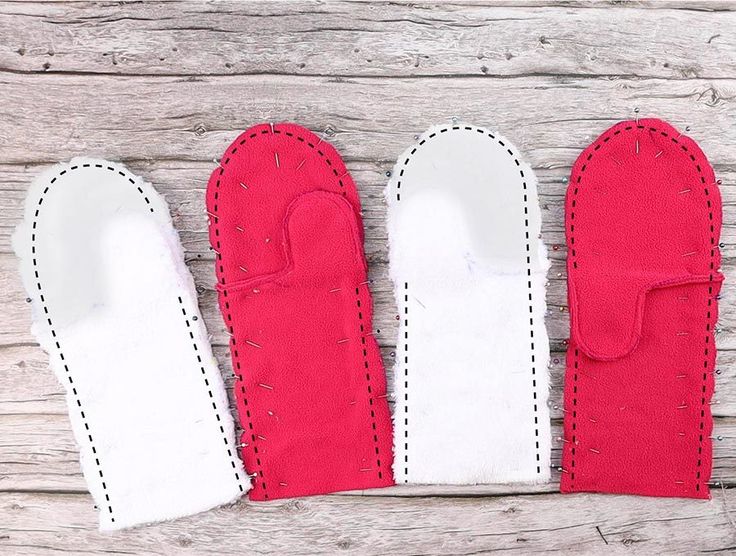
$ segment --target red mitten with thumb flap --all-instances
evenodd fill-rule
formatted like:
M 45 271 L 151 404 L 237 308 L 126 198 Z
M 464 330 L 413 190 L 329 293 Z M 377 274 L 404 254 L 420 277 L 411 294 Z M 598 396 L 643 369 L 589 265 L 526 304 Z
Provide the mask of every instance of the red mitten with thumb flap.
M 387 402 L 385 374 L 377 344 L 372 335 L 372 303 L 367 280 L 358 194 L 337 152 L 306 129 L 289 124 L 255 126 L 241 135 L 229 148 L 209 181 L 207 199 L 211 222 L 210 239 L 217 256 L 216 265 L 220 305 L 231 340 L 230 345 L 236 381 L 234 386 L 242 429 L 243 458 L 247 470 L 254 478 L 250 499 L 263 500 L 392 485 L 392 426 Z
M 561 485 L 562 492 L 584 491 L 707 498 L 712 458 L 710 401 L 714 386 L 715 349 L 713 332 L 718 316 L 717 296 L 721 286 L 719 239 L 721 224 L 721 201 L 713 170 L 697 144 L 661 120 L 623 121 L 604 133 L 580 155 L 573 168 L 566 200 L 567 271 L 571 327 L 565 382 L 565 433 Z

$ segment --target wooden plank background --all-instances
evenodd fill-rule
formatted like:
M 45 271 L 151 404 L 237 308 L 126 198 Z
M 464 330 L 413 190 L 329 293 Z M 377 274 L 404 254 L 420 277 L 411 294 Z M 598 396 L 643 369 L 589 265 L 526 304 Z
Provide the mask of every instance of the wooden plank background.
M 721 303 L 714 442 L 713 500 L 707 501 L 557 494 L 558 474 L 542 486 L 408 487 L 254 504 L 246 501 L 178 521 L 114 534 L 97 533 L 95 512 L 80 472 L 62 393 L 29 330 L 30 319 L 10 243 L 29 181 L 47 165 L 83 153 L 119 160 L 154 184 L 168 200 L 200 293 L 200 301 L 224 375 L 232 376 L 226 339 L 216 303 L 212 254 L 208 248 L 203 192 L 213 163 L 239 131 L 261 121 L 295 121 L 323 135 L 339 149 L 358 184 L 365 209 L 366 243 L 376 304 L 376 331 L 387 367 L 393 366 L 396 323 L 387 263 L 383 186 L 396 157 L 423 129 L 455 118 L 500 130 L 516 144 L 539 175 L 544 241 L 552 247 L 547 323 L 552 341 L 551 400 L 554 435 L 560 434 L 564 344 L 567 333 L 563 219 L 564 181 L 577 154 L 598 134 L 639 107 L 641 116 L 656 115 L 689 132 L 702 146 L 724 184 L 723 271 L 734 276 L 736 249 L 736 4 L 728 1 L 541 1 L 444 3 L 346 2 L 131 2 L 0 2 L 0 476 L 0 554 L 100 553 L 153 554 L 316 553 L 320 552 L 477 554 L 488 550 L 683 554 L 736 551 L 736 426 L 736 286 L 727 280 Z M 559 442 L 552 457 L 559 464 Z

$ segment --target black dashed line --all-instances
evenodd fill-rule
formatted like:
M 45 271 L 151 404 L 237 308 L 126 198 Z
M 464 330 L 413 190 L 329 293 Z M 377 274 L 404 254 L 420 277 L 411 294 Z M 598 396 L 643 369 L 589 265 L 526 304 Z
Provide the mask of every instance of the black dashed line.
M 408 404 L 408 381 L 409 383 L 408 368 L 409 359 L 408 352 L 409 347 L 408 344 L 409 334 L 408 330 L 409 326 L 409 311 L 408 307 L 409 295 L 409 284 L 405 281 L 404 286 L 404 349 L 404 413 L 404 473 L 405 477 L 404 482 L 408 483 Z
M 36 284 L 44 313 L 48 315 L 49 311 L 38 275 L 38 266 L 37 259 L 33 256 L 32 263 L 37 281 Z M 82 405 L 76 387 L 71 387 L 74 401 L 80 409 L 80 414 L 85 431 L 91 431 L 85 415 L 81 409 Z M 135 178 L 111 166 L 105 166 L 96 162 L 93 167 L 100 169 L 106 169 L 127 179 L 130 183 L 135 184 Z M 38 201 L 38 207 L 35 212 L 32 227 L 35 231 L 37 226 L 40 209 L 44 199 L 43 195 L 47 194 L 50 189 L 47 185 Z M 101 482 L 111 522 L 115 521 L 106 482 Z M 71 171 L 79 169 L 76 165 L 67 169 L 63 169 L 55 176 L 50 179 L 50 184 L 54 184 L 57 179 Z M 63 366 L 70 385 L 74 384 L 72 375 L 68 366 L 65 362 Z M 100 479 L 104 477 L 100 460 L 95 457 L 95 463 Z M 55 344 L 58 350 L 58 354 L 62 362 L 66 361 L 60 344 L 57 340 Z M 88 434 L 88 439 L 92 453 L 97 454 L 92 435 Z M 58 336 L 49 317 L 47 321 L 53 337 Z M 31 243 L 32 253 L 36 254 L 35 235 L 33 233 Z M 150 200 L 144 195 L 145 202 L 150 205 Z M 81 168 L 88 168 L 91 164 L 83 164 Z M 144 194 L 141 188 L 137 187 L 141 194 Z M 150 206 L 149 211 L 153 213 L 154 209 Z
M 215 413 L 216 421 L 221 422 L 218 408 L 214 399 L 213 393 L 208 381 L 205 366 L 200 364 L 200 369 L 205 383 L 208 388 L 208 397 L 213 400 L 211 404 Z M 233 453 L 229 445 L 225 432 L 224 427 L 220 424 L 219 429 L 222 434 L 222 438 L 233 469 L 237 468 Z M 190 323 L 186 311 L 182 297 L 178 296 L 179 305 L 180 304 L 186 327 L 190 329 Z M 235 470 L 234 474 L 240 491 L 244 493 L 244 488 L 240 479 L 239 473 Z M 195 352 L 198 351 L 197 343 L 191 330 L 189 330 L 189 334 Z M 197 359 L 201 364 L 201 357 L 197 354 Z
M 372 389 L 372 385 L 368 359 L 362 310 L 360 310 L 361 306 L 360 295 L 360 287 L 356 287 L 355 291 L 356 297 L 356 303 L 358 310 L 358 320 L 360 331 L 360 336 L 362 347 L 362 351 L 366 373 L 367 390 L 369 397 L 369 405 L 373 407 Z M 373 434 L 374 446 L 376 455 L 378 480 L 382 479 L 383 475 L 380 458 L 378 439 L 377 434 Z M 375 412 L 371 407 L 370 412 L 372 430 L 377 431 Z
M 82 404 L 76 388 L 71 387 L 74 401 L 80 410 L 80 415 L 84 429 L 90 432 L 90 427 L 85 413 L 82 409 Z M 112 505 L 107 490 L 107 486 L 105 481 L 101 481 L 101 485 L 103 489 L 103 494 L 107 503 L 107 509 L 110 515 L 111 523 L 115 522 Z M 43 291 L 39 276 L 37 259 L 33 256 L 32 261 L 36 278 L 36 285 L 39 292 Z M 50 179 L 50 184 L 54 184 L 58 178 L 71 171 L 77 170 L 79 167 L 75 165 L 67 169 L 62 170 L 54 177 Z M 95 457 L 94 459 L 98 474 L 101 479 L 104 477 L 101 464 L 99 458 Z M 73 378 L 70 370 L 67 364 L 63 365 L 69 383 L 73 385 Z M 94 444 L 92 434 L 87 435 L 92 453 L 97 455 L 97 450 Z M 46 305 L 45 296 L 41 293 L 40 299 L 44 313 L 49 314 L 48 306 Z M 66 360 L 60 344 L 57 340 L 55 344 L 58 350 L 58 354 L 62 362 Z M 40 208 L 36 209 L 32 226 L 35 230 L 37 227 Z M 49 190 L 49 186 L 44 188 L 42 196 L 38 199 L 38 208 L 42 205 L 44 199 L 43 195 L 47 194 Z M 47 317 L 47 321 L 53 337 L 56 337 L 56 332 L 53 326 L 51 319 Z M 32 251 L 35 255 L 36 249 L 36 237 L 33 233 L 31 240 Z M 119 173 L 125 177 L 128 177 L 123 173 L 115 170 L 115 168 L 107 166 L 107 170 Z M 102 168 L 98 163 L 95 167 Z M 89 167 L 89 164 L 82 167 Z
M 233 147 L 226 153 L 230 154 L 215 171 L 219 173 L 215 182 L 215 190 L 213 194 L 214 202 L 211 212 L 215 215 L 213 229 L 216 238 L 216 269 L 223 298 L 228 298 L 228 292 L 224 274 L 224 266 L 220 242 L 218 209 L 219 203 L 219 191 L 226 167 L 237 148 L 245 144 L 247 140 L 271 134 L 271 128 L 256 132 L 252 132 L 247 137 L 238 141 L 238 145 Z M 228 302 L 226 300 L 224 315 L 227 327 L 231 337 L 231 353 L 236 377 L 240 384 L 240 389 L 247 420 L 246 424 L 251 432 L 251 442 L 256 461 L 257 468 L 253 475 L 263 479 L 263 467 L 256 442 L 258 437 L 253 431 L 254 429 L 242 374 L 240 359 L 232 323 L 232 316 Z M 273 135 L 283 134 L 293 138 L 313 149 L 329 167 L 334 168 L 331 161 L 322 150 L 318 149 L 317 145 L 294 133 L 282 131 L 273 126 Z M 266 482 L 261 479 L 260 484 L 264 492 L 264 498 L 269 499 Z M 344 188 L 343 178 L 337 180 L 340 189 Z M 382 474 L 379 470 L 379 478 Z
M 496 138 L 492 133 L 481 128 L 452 126 L 438 130 L 441 135 L 451 129 L 473 131 L 485 135 L 505 149 L 506 153 L 510 155 L 519 172 L 522 181 L 523 193 L 523 206 L 524 214 L 528 215 L 528 207 L 527 184 L 521 162 L 514 152 L 501 140 Z M 530 317 L 531 359 L 533 407 L 533 416 L 535 439 L 539 438 L 537 392 L 536 361 L 534 339 L 534 319 Z M 405 420 L 405 441 L 404 445 L 405 451 L 405 475 L 408 475 L 408 417 L 408 399 L 405 394 L 404 406 Z M 396 200 L 400 201 L 401 178 L 412 156 L 405 159 L 397 181 L 396 190 Z M 530 253 L 529 226 L 529 219 L 525 218 L 525 252 Z M 536 448 L 535 459 L 537 463 L 536 468 L 537 474 L 541 474 L 539 442 L 535 441 Z M 532 290 L 532 282 L 528 281 L 529 312 L 533 313 Z M 423 145 L 427 140 L 437 136 L 437 132 L 433 132 L 419 142 L 419 146 Z M 405 363 L 405 388 L 408 388 L 408 359 Z M 527 276 L 531 276 L 531 260 L 528 255 L 526 259 L 527 267 Z M 408 353 L 408 334 L 405 330 L 404 340 L 404 351 Z M 406 293 L 409 284 L 405 282 L 405 300 L 407 304 L 405 313 L 408 309 L 408 297 Z M 415 153 L 418 147 L 415 147 L 411 152 L 411 156 Z M 408 328 L 408 319 L 406 319 L 404 329 Z
M 703 442 L 705 438 L 703 433 L 705 421 L 706 391 L 709 361 L 708 345 L 712 336 L 710 320 L 711 316 L 710 309 L 713 303 L 713 285 L 715 265 L 715 249 L 710 250 L 710 265 L 708 305 L 706 315 L 705 346 L 704 351 L 704 371 L 702 377 L 702 389 L 699 434 L 698 454 L 695 490 L 700 492 L 702 480 L 701 470 Z M 701 166 L 697 164 L 695 155 L 689 152 L 687 146 L 679 141 L 679 137 L 670 137 L 668 132 L 662 130 L 660 134 L 665 138 L 669 137 L 674 144 L 679 145 L 681 149 L 695 165 L 701 179 L 701 183 L 705 184 Z M 571 490 L 574 490 L 575 444 L 577 435 L 573 434 L 571 445 Z M 578 352 L 576 348 L 575 353 L 575 370 L 573 385 L 573 406 L 577 407 L 577 384 Z M 573 193 L 571 220 L 574 219 L 574 209 L 579 188 L 575 186 Z M 618 136 L 621 132 L 621 128 L 601 139 L 602 143 L 608 143 L 612 136 Z M 575 184 L 580 184 L 585 168 L 585 164 L 575 180 Z M 572 427 L 573 431 L 577 431 L 576 412 L 574 409 Z M 709 220 L 714 218 L 709 199 L 707 204 Z M 573 259 L 573 268 L 577 269 L 576 252 L 572 250 L 571 255 Z M 574 243 L 574 227 L 570 225 L 570 244 Z M 714 227 L 710 226 L 711 244 L 715 244 Z M 703 187 L 705 195 L 709 197 L 709 190 L 707 185 Z M 628 131 L 635 128 L 627 125 L 623 130 Z M 655 132 L 660 131 L 656 128 L 651 126 L 650 131 Z M 643 125 L 638 125 L 636 129 L 644 129 Z M 600 144 L 593 148 L 597 152 Z M 588 159 L 592 157 L 592 152 Z

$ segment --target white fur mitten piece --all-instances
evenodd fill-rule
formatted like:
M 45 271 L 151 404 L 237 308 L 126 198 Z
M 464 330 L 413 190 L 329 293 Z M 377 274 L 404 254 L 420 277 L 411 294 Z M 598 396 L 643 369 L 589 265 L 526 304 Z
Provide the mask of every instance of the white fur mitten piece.
M 395 394 L 395 475 L 397 484 L 466 484 L 549 481 L 550 473 L 550 419 L 547 405 L 549 344 L 544 322 L 546 275 L 549 265 L 540 235 L 541 221 L 535 177 L 530 167 L 522 162 L 515 148 L 504 138 L 484 128 L 461 124 L 429 128 L 398 160 L 387 188 L 390 267 L 400 319 L 394 374 Z
M 83 473 L 99 511 L 100 529 L 113 530 L 190 515 L 237 499 L 249 486 L 237 453 L 227 395 L 199 311 L 194 283 L 184 262 L 183 251 L 166 203 L 149 184 L 129 172 L 124 166 L 104 160 L 79 158 L 52 168 L 34 181 L 27 195 L 24 219 L 14 235 L 14 249 L 20 260 L 21 275 L 31 302 L 34 334 L 49 357 L 51 367 L 66 390 L 70 420 L 79 447 Z

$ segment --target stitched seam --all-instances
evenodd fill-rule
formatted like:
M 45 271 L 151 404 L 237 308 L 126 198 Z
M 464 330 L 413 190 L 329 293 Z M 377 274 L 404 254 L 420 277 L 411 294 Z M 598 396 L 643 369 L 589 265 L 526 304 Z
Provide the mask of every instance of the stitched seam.
M 715 267 L 715 252 L 716 248 L 712 204 L 709 198 L 706 202 L 708 210 L 710 225 L 710 267 L 707 310 L 706 315 L 706 329 L 704 353 L 704 366 L 702 378 L 697 468 L 695 489 L 699 492 L 701 488 L 701 472 L 707 397 L 707 379 L 709 363 L 709 346 L 712 335 L 711 327 L 713 296 L 713 286 Z M 696 155 L 690 153 L 685 143 L 681 144 L 678 137 L 672 137 L 667 131 L 661 131 L 656 127 L 637 124 L 627 126 L 606 135 L 596 144 L 587 148 L 591 149 L 576 179 L 571 203 L 570 244 L 573 268 L 577 269 L 576 251 L 574 247 L 574 216 L 578 192 L 582 176 L 594 154 L 606 143 L 623 131 L 629 131 L 633 129 L 647 129 L 669 139 L 683 151 L 695 166 L 703 186 L 706 197 L 709 197 L 709 190 L 701 166 L 697 161 Z M 572 443 L 572 453 L 571 466 L 574 467 L 575 445 L 576 438 L 573 434 Z M 574 381 L 577 382 L 578 354 L 576 349 L 575 367 L 576 371 Z M 574 389 L 573 406 L 577 407 L 577 386 Z M 573 412 L 573 431 L 576 427 L 575 412 Z M 571 474 L 571 491 L 573 487 L 574 474 Z
M 264 478 L 263 467 L 256 442 L 260 438 L 255 434 L 244 382 L 241 363 L 233 326 L 229 301 L 227 300 L 228 292 L 224 274 L 224 266 L 221 248 L 218 211 L 220 186 L 225 173 L 226 167 L 239 148 L 250 140 L 270 134 L 278 135 L 283 134 L 305 144 L 320 155 L 322 160 L 329 166 L 341 189 L 344 189 L 343 177 L 326 154 L 318 148 L 321 140 L 315 143 L 293 132 L 281 130 L 272 125 L 271 128 L 252 132 L 228 148 L 227 154 L 220 163 L 219 173 L 215 183 L 216 187 L 213 195 L 214 201 L 213 208 L 214 226 L 216 249 L 217 271 L 221 288 L 220 290 L 224 300 L 226 325 L 231 338 L 231 350 L 235 371 L 236 378 L 240 386 L 241 397 L 244 407 L 257 467 L 252 477 L 260 479 L 260 483 L 264 492 L 264 498 L 268 500 L 267 485 Z
M 534 334 L 533 301 L 532 286 L 531 247 L 529 229 L 529 209 L 526 177 L 518 156 L 503 141 L 484 129 L 471 126 L 462 126 L 457 125 L 443 128 L 430 134 L 415 146 L 404 160 L 397 179 L 396 194 L 396 202 L 401 201 L 401 179 L 409 162 L 418 149 L 431 139 L 449 131 L 470 131 L 484 135 L 495 141 L 509 155 L 516 165 L 522 182 L 525 231 L 526 268 L 528 292 L 530 337 L 531 363 L 534 431 L 535 437 L 535 457 L 537 474 L 541 474 L 541 462 L 538 407 L 538 400 L 536 366 L 536 352 Z M 408 363 L 405 367 L 405 386 L 408 386 Z M 408 450 L 408 425 L 405 436 L 405 450 Z M 408 398 L 405 396 L 405 416 L 408 412 Z M 408 338 L 405 338 L 404 347 L 405 354 L 408 350 Z M 408 461 L 405 455 L 405 472 L 408 473 Z M 405 294 L 405 300 L 408 306 L 408 296 Z M 408 318 L 405 322 L 405 327 L 408 327 Z M 405 290 L 409 288 L 406 282 Z
M 376 417 L 374 407 L 374 401 L 372 383 L 369 365 L 369 361 L 363 319 L 360 296 L 360 287 L 356 287 L 356 301 L 360 334 L 361 338 L 361 346 L 366 376 L 368 398 L 371 420 L 371 425 L 373 433 L 374 448 L 376 456 L 377 468 L 377 475 L 380 480 L 383 476 L 381 466 L 380 452 L 377 431 Z
M 408 413 L 409 399 L 408 395 L 409 373 L 408 367 L 409 361 L 409 349 L 408 342 L 409 334 L 408 330 L 409 322 L 409 285 L 406 281 L 404 284 L 404 342 L 403 346 L 404 370 L 404 459 L 404 471 L 405 477 L 404 482 L 408 484 L 408 423 L 409 417 Z
M 222 434 L 223 441 L 240 491 L 243 492 L 244 488 L 241 482 L 234 456 L 228 441 L 227 437 L 212 390 L 196 341 L 194 336 L 182 297 L 180 295 L 178 299 L 184 319 L 197 361 L 200 366 L 200 370 L 205 384 L 208 389 L 208 395 L 217 420 L 219 429 Z
M 45 187 L 39 199 L 32 223 L 31 248 L 32 254 L 32 261 L 37 290 L 38 290 L 43 311 L 62 364 L 77 407 L 92 451 L 109 513 L 111 522 L 114 523 L 113 511 L 106 483 L 89 424 L 69 368 L 65 361 L 65 357 L 52 322 L 41 284 L 36 255 L 36 232 L 41 205 L 50 188 L 61 176 L 81 168 L 89 168 L 93 166 L 100 169 L 105 169 L 126 178 L 131 184 L 136 185 L 135 180 L 122 171 L 118 170 L 112 166 L 105 166 L 101 164 L 94 164 L 87 163 L 80 165 L 75 165 L 61 171 L 51 179 L 49 185 Z M 150 205 L 150 201 L 140 186 L 136 186 L 149 207 L 150 213 L 155 211 Z
M 575 475 L 575 462 L 577 439 L 577 402 L 578 384 L 579 362 L 579 350 L 575 347 L 574 354 L 573 392 L 573 403 L 571 428 L 573 432 L 571 442 L 571 467 L 570 471 L 571 489 L 572 491 L 574 487 Z

